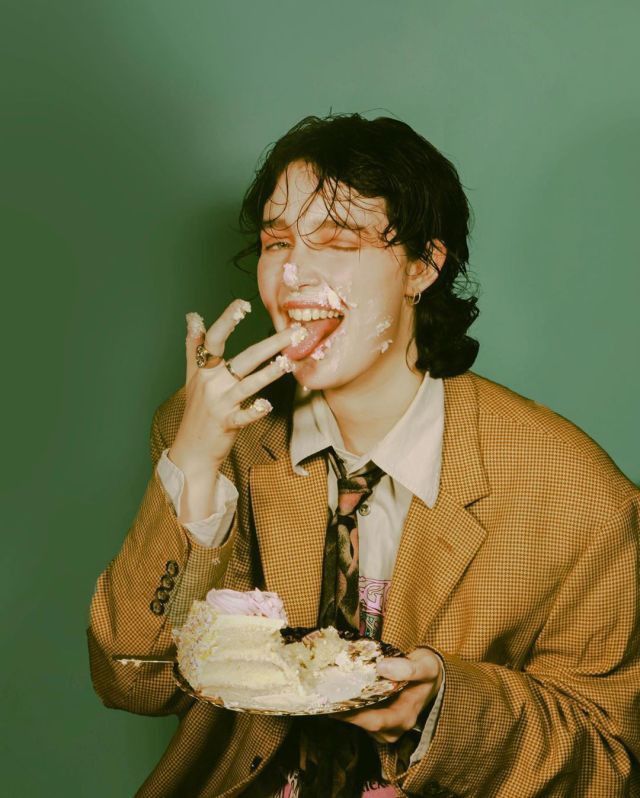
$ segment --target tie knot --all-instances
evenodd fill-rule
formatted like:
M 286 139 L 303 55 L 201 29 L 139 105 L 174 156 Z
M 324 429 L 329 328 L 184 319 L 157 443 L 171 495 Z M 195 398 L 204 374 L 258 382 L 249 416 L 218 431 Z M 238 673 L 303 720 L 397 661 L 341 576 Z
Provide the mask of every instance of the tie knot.
M 339 505 L 338 510 L 341 515 L 352 514 L 371 494 L 375 486 L 385 473 L 382 469 L 375 465 L 361 474 L 351 476 L 347 476 L 344 463 L 333 450 L 329 450 L 329 455 L 338 473 L 337 481 Z

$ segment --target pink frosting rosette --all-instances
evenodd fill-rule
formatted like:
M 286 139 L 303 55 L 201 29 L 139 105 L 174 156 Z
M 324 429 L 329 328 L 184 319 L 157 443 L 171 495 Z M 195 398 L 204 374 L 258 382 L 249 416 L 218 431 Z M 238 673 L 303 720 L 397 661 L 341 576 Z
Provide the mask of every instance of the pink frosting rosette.
M 288 621 L 282 600 L 276 593 L 263 591 L 256 589 L 244 592 L 228 589 L 213 589 L 208 592 L 205 599 L 214 609 L 223 614 L 251 615 L 272 618 L 278 618 L 287 623 Z

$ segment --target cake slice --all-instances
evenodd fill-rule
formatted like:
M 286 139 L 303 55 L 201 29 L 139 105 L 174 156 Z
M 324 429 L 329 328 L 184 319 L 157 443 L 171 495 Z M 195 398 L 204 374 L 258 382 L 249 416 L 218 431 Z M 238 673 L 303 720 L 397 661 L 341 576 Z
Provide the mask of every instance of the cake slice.
M 280 632 L 288 623 L 282 602 L 277 595 L 256 589 L 252 591 L 210 590 L 204 601 L 194 600 L 183 628 L 173 630 L 180 671 L 194 689 L 202 695 L 220 699 L 230 708 L 239 706 L 287 712 L 317 708 L 355 696 L 376 681 L 376 661 L 382 656 L 378 644 L 371 640 L 347 641 L 332 627 L 314 631 L 300 641 L 286 643 Z
M 178 650 L 178 663 L 181 671 L 192 687 L 204 694 L 219 695 L 234 690 L 259 694 L 294 689 L 298 694 L 303 692 L 295 665 L 285 653 L 285 644 L 279 630 L 285 626 L 283 619 L 254 615 L 224 614 L 205 601 L 195 600 L 183 628 L 174 631 Z

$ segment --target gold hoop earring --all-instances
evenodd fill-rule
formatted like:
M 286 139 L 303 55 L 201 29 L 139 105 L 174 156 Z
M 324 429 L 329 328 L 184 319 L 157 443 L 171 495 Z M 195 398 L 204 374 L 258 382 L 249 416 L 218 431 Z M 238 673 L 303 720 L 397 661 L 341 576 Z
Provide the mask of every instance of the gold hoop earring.
M 405 299 L 408 305 L 413 306 L 417 305 L 421 298 L 421 292 L 414 292 L 411 298 L 406 294 Z

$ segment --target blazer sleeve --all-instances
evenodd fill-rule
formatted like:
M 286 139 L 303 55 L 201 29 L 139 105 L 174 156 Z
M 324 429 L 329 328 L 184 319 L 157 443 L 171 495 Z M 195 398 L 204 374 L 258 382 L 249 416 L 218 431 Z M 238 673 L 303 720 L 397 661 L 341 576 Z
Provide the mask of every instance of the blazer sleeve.
M 636 491 L 592 538 L 559 590 L 553 607 L 521 671 L 487 662 L 468 661 L 434 648 L 444 660 L 447 677 L 438 724 L 426 756 L 393 780 L 409 795 L 528 797 L 560 798 L 569 795 L 618 797 L 640 795 L 640 495 Z
M 235 519 L 230 534 L 221 547 L 200 546 L 178 521 L 173 505 L 156 471 L 156 464 L 167 443 L 161 435 L 157 409 L 151 425 L 150 440 L 152 472 L 139 508 L 120 551 L 97 580 L 90 608 L 89 626 L 87 631 L 91 674 L 94 687 L 104 705 L 146 715 L 181 714 L 193 701 L 178 689 L 172 679 L 171 665 L 153 664 L 122 664 L 112 659 L 113 654 L 172 655 L 175 651 L 171 630 L 182 623 L 194 598 L 202 598 L 208 589 L 221 583 L 236 536 L 237 524 Z

